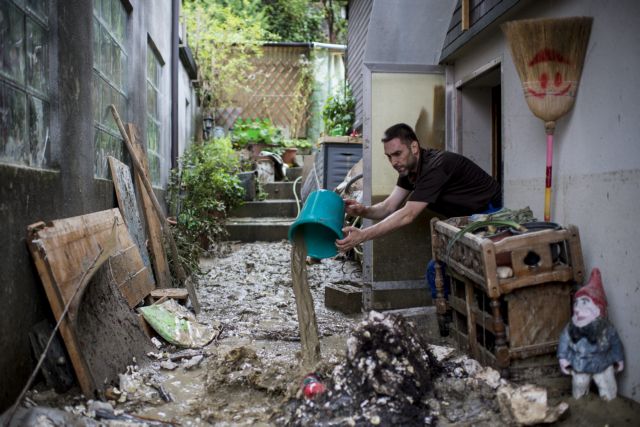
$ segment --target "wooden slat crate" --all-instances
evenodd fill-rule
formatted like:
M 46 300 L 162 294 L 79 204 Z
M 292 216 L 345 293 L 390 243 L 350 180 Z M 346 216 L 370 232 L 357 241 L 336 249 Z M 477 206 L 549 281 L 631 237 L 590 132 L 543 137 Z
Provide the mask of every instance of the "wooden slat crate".
M 437 274 L 437 291 L 436 305 L 442 326 L 446 312 L 451 309 L 453 314 L 450 331 L 459 346 L 481 362 L 499 368 L 504 375 L 508 375 L 513 361 L 534 358 L 555 353 L 560 332 L 569 320 L 571 313 L 571 291 L 574 283 L 583 283 L 584 271 L 578 228 L 571 225 L 558 230 L 546 230 L 505 237 L 497 242 L 467 232 L 448 248 L 451 239 L 465 225 L 465 217 L 442 221 L 435 218 L 431 223 L 433 259 L 447 264 L 452 286 L 449 298 L 445 301 L 440 274 Z M 499 266 L 512 267 L 513 275 L 508 278 L 499 278 L 496 271 Z

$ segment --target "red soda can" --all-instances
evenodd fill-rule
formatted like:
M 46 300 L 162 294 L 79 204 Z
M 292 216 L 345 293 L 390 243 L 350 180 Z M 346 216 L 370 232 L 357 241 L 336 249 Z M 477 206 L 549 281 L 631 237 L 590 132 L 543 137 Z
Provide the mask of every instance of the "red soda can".
M 311 399 L 327 390 L 323 383 L 321 383 L 319 379 L 316 375 L 312 373 L 305 376 L 303 380 L 303 393 L 307 399 Z

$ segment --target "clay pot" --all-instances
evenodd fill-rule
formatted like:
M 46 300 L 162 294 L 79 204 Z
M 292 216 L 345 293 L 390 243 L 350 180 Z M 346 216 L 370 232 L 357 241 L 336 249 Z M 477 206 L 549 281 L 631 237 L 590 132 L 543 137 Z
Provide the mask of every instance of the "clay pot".
M 297 149 L 296 147 L 289 147 L 291 148 L 286 148 L 282 155 L 282 159 L 284 163 L 290 166 L 294 165 L 296 161 Z

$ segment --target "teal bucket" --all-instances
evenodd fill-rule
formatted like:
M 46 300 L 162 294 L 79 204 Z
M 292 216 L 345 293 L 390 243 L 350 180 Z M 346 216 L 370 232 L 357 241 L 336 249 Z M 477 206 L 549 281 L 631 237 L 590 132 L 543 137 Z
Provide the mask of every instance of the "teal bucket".
M 342 199 L 337 193 L 327 190 L 319 190 L 311 193 L 296 220 L 290 227 L 288 233 L 288 237 L 291 242 L 297 232 L 302 233 L 307 251 L 308 256 L 320 259 L 332 257 L 338 253 L 334 240 L 343 238 L 342 230 L 344 219 L 344 203 Z

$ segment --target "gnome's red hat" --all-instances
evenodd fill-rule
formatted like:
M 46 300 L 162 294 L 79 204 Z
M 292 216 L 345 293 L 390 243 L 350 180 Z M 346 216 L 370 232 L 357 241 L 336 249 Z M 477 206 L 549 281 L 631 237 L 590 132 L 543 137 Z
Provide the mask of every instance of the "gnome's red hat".
M 600 270 L 597 268 L 593 268 L 590 278 L 586 285 L 585 285 L 576 292 L 575 299 L 582 296 L 590 298 L 593 302 L 600 310 L 600 317 L 607 317 L 607 302 L 605 293 L 603 288 Z

